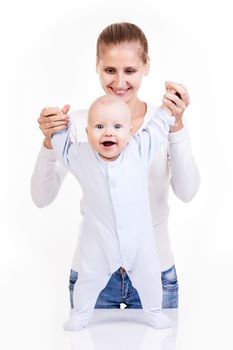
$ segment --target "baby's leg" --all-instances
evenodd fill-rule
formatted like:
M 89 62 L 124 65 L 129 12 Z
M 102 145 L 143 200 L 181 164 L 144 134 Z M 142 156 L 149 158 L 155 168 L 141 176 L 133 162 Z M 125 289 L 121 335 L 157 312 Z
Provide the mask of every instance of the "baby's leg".
M 146 319 L 146 322 L 151 326 L 155 328 L 168 328 L 172 326 L 172 322 L 170 320 L 162 311 L 162 291 L 161 274 L 160 269 L 155 266 L 151 266 L 142 261 L 133 269 L 133 271 L 129 272 L 129 276 L 132 282 L 133 286 L 137 289 L 142 305 Z M 154 260 L 152 263 L 154 264 Z
M 65 322 L 64 327 L 65 330 L 74 331 L 79 331 L 83 329 L 89 322 L 91 318 L 94 308 L 97 299 L 100 292 L 106 285 L 110 277 L 107 273 L 105 274 L 101 273 L 95 273 L 89 274 L 80 272 L 79 275 L 78 283 L 75 284 L 73 298 L 74 296 L 74 311 L 70 316 L 69 320 Z

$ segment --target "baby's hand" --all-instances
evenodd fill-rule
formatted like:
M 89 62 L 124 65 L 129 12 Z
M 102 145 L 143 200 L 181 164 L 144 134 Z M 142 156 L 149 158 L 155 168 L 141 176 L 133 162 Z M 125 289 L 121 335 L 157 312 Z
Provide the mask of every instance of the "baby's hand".
M 167 113 L 174 116 L 176 120 L 175 124 L 174 126 L 170 128 L 170 132 L 174 132 L 179 130 L 183 128 L 183 122 L 182 120 L 183 114 L 190 102 L 189 94 L 188 93 L 186 87 L 181 84 L 178 84 L 174 82 L 165 82 L 166 92 L 163 97 L 162 102 L 163 102 L 162 107 Z
M 61 109 L 57 107 L 47 107 L 43 108 L 38 119 L 39 126 L 41 130 L 45 137 L 44 145 L 48 148 L 52 148 L 51 141 L 50 141 L 53 134 L 53 133 L 66 129 L 68 125 L 69 119 L 67 114 L 70 108 L 70 105 L 66 105 Z

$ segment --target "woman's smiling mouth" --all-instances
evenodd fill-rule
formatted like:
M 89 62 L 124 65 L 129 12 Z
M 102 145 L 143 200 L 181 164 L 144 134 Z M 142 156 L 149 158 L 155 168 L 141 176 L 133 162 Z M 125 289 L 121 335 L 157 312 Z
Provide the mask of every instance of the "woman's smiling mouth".
M 131 88 L 123 89 L 114 89 L 113 87 L 109 87 L 114 93 L 115 95 L 121 97 L 127 94 L 128 92 Z

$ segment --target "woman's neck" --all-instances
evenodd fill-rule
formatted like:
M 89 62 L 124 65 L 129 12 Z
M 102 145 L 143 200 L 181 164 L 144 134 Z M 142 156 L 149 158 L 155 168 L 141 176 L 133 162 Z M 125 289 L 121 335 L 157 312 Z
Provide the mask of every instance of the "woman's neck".
M 137 100 L 131 101 L 128 103 L 131 113 L 131 117 L 133 129 L 133 133 L 136 133 L 140 128 L 144 121 L 145 115 L 147 110 L 147 106 L 145 102 L 138 100 L 140 99 L 135 99 Z

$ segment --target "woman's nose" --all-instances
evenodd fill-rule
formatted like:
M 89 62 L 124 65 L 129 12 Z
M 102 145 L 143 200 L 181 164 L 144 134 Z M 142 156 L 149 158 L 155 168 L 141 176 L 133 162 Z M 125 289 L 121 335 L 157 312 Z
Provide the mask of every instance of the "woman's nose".
M 125 82 L 124 74 L 120 73 L 119 72 L 116 76 L 116 78 L 115 85 L 116 83 L 116 88 L 119 90 L 123 88 L 124 88 Z

